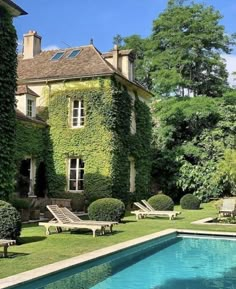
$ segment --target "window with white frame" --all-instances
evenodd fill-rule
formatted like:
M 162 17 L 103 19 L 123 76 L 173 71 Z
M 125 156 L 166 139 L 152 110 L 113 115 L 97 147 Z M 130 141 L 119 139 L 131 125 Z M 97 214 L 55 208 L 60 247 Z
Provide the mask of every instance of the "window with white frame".
M 31 99 L 27 99 L 27 109 L 26 113 L 27 111 L 27 116 L 32 117 L 33 117 L 34 104 L 34 100 Z
M 84 163 L 82 159 L 80 158 L 72 158 L 70 159 L 69 160 L 69 169 L 68 176 L 69 174 L 68 183 L 68 187 L 69 191 L 80 191 L 84 189 Z
M 129 157 L 130 167 L 130 192 L 135 192 L 135 182 L 136 176 L 135 161 L 133 157 Z
M 81 100 L 73 100 L 72 103 L 71 123 L 71 126 L 74 128 L 82 127 L 84 126 L 85 118 L 84 102 L 83 99 L 79 99 Z

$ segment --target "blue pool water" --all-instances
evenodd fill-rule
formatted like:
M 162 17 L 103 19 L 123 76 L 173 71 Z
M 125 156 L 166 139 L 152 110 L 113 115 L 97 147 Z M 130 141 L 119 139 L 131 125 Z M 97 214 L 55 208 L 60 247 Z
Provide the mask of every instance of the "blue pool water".
M 154 240 L 123 251 L 82 266 L 72 268 L 35 282 L 16 287 L 20 289 L 33 289 L 31 288 L 49 289 L 121 289 L 125 288 L 130 289 L 236 289 L 236 241 L 233 239 L 209 238 L 201 237 L 189 237 L 189 235 L 176 237 L 172 236 L 166 237 L 159 240 Z

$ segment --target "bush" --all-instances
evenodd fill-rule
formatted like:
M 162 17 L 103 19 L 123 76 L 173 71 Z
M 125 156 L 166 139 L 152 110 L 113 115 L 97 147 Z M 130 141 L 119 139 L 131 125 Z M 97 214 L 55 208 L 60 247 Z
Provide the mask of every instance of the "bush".
M 113 198 L 103 198 L 98 200 L 97 200 L 90 204 L 88 208 L 88 214 L 90 219 L 100 221 L 115 221 L 119 222 L 124 216 L 125 212 L 125 207 L 124 203 L 120 200 Z
M 148 203 L 156 210 L 165 211 L 173 211 L 174 207 L 174 203 L 172 199 L 168 196 L 163 194 L 158 194 L 153 196 L 148 199 Z
M 21 228 L 21 218 L 19 212 L 10 204 L 6 202 L 0 200 L 0 239 L 11 239 L 15 240 L 20 236 Z
M 187 194 L 183 196 L 180 201 L 181 208 L 184 209 L 195 210 L 199 209 L 201 201 L 200 203 L 200 201 L 197 197 L 191 194 Z
M 16 208 L 19 212 L 22 209 L 28 209 L 30 208 L 30 204 L 29 201 L 28 201 L 24 199 L 16 198 L 17 199 L 12 199 L 11 202 L 12 206 Z

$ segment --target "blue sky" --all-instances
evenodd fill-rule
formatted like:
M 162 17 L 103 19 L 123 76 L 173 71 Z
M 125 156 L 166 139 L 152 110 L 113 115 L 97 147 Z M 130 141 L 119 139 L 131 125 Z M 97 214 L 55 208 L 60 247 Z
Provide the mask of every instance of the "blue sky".
M 112 46 L 113 37 L 117 34 L 124 36 L 128 36 L 134 34 L 138 34 L 145 37 L 151 34 L 153 21 L 165 8 L 167 4 L 167 0 L 121 0 L 117 1 L 113 0 L 15 0 L 13 1 L 29 13 L 28 15 L 19 17 L 14 20 L 18 35 L 18 38 L 21 43 L 23 34 L 31 30 L 36 30 L 42 37 L 42 45 L 43 49 L 48 49 L 53 47 L 64 48 L 68 46 L 76 46 L 89 44 L 91 38 L 94 38 L 94 44 L 100 51 L 104 52 L 110 50 Z M 212 5 L 221 12 L 223 18 L 221 22 L 225 27 L 226 33 L 232 33 L 236 32 L 236 23 L 235 19 L 236 11 L 236 0 L 204 0 L 205 5 Z M 234 55 L 229 57 L 228 63 L 236 69 L 236 54 L 234 51 Z M 194 1 L 202 3 L 204 1 Z

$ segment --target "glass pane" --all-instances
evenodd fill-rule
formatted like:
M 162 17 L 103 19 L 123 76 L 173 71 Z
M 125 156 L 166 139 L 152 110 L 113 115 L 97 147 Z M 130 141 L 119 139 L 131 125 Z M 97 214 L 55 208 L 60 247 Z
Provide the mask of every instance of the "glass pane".
M 76 168 L 76 159 L 71 159 L 70 162 L 70 168 Z
M 81 116 L 84 116 L 84 109 L 81 109 Z
M 76 177 L 76 170 L 72 169 L 74 170 L 70 170 L 70 177 L 71 181 L 73 178 L 75 181 Z
M 74 100 L 73 105 L 74 108 L 78 108 L 79 106 L 79 101 L 78 100 Z
M 83 126 L 84 126 L 84 118 L 81 118 L 80 121 L 80 125 Z
M 69 54 L 68 58 L 73 58 L 77 56 L 80 52 L 80 50 L 74 50 Z
M 69 189 L 70 190 L 76 190 L 76 181 L 70 181 L 69 184 L 70 182 Z
M 84 102 L 85 101 L 81 100 L 81 108 L 84 108 Z
M 58 60 L 63 56 L 64 52 L 59 52 L 55 54 L 51 59 L 52 60 Z
M 82 159 L 79 159 L 79 168 L 84 168 L 84 163 Z
M 80 170 L 79 173 L 78 179 L 79 178 L 81 180 L 85 179 L 84 178 L 84 170 Z
M 78 126 L 78 119 L 77 118 L 73 118 L 73 126 Z
M 74 109 L 73 112 L 73 117 L 78 117 L 78 109 Z
M 78 190 L 83 190 L 84 186 L 83 185 L 83 181 L 79 180 L 81 181 L 78 181 Z

